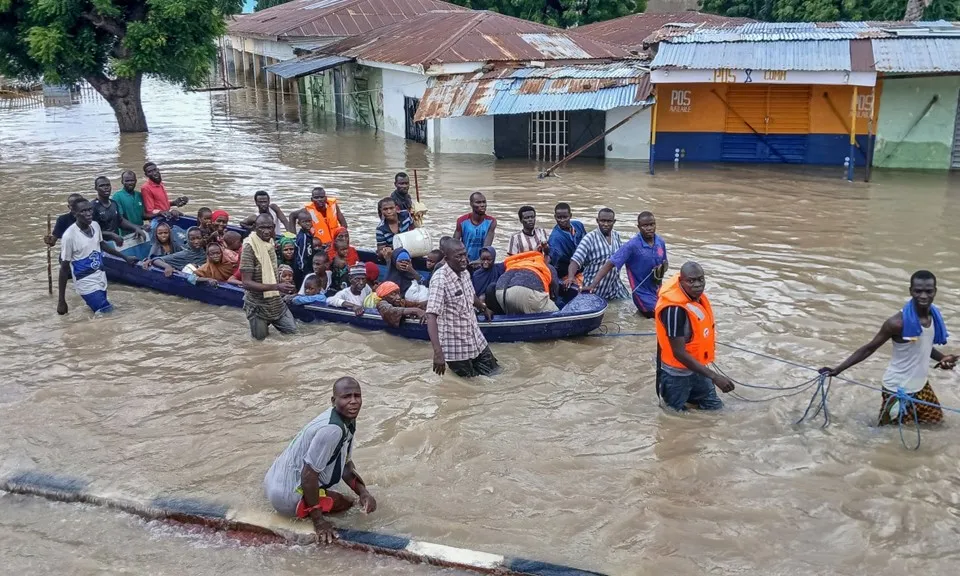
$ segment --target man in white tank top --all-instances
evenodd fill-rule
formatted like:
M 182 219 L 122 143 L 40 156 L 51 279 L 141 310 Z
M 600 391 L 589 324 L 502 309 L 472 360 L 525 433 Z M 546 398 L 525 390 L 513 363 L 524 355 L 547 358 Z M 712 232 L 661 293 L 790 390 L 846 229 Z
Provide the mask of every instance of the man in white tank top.
M 891 359 L 882 379 L 883 388 L 881 410 L 879 420 L 880 425 L 895 423 L 899 421 L 899 405 L 896 400 L 889 400 L 901 389 L 914 399 L 936 405 L 910 403 L 903 421 L 912 422 L 915 418 L 922 423 L 939 423 L 943 416 L 938 399 L 928 381 L 929 359 L 934 360 L 941 369 L 953 369 L 958 360 L 958 355 L 946 355 L 934 348 L 934 344 L 945 344 L 947 336 L 946 328 L 939 311 L 933 304 L 937 289 L 935 276 L 930 271 L 920 270 L 912 275 L 910 283 L 911 299 L 902 310 L 886 320 L 875 337 L 835 368 L 825 367 L 819 371 L 831 376 L 838 375 L 847 369 L 867 359 L 888 340 L 893 339 L 893 349 Z
M 241 224 L 245 228 L 252 230 L 255 224 L 255 220 L 259 214 L 269 214 L 273 217 L 275 224 L 275 232 L 276 236 L 280 236 L 288 231 L 295 232 L 289 229 L 289 221 L 279 206 L 271 202 L 269 194 L 266 191 L 260 190 L 254 194 L 254 201 L 257 207 L 258 212 L 246 218 Z

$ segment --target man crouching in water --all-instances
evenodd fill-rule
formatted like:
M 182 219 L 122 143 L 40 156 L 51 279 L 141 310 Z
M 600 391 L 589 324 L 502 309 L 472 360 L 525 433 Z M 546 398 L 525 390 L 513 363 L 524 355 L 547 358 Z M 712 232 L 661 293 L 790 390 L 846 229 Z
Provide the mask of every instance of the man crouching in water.
M 329 544 L 339 537 L 333 525 L 323 515 L 345 512 L 353 505 L 353 500 L 341 493 L 343 489 L 338 486 L 341 480 L 359 497 L 359 503 L 367 513 L 375 511 L 377 504 L 357 472 L 351 458 L 356 419 L 362 406 L 361 390 L 358 381 L 350 377 L 342 377 L 333 384 L 332 406 L 305 426 L 282 452 L 267 472 L 264 482 L 266 496 L 276 510 L 284 516 L 312 519 L 319 544 Z

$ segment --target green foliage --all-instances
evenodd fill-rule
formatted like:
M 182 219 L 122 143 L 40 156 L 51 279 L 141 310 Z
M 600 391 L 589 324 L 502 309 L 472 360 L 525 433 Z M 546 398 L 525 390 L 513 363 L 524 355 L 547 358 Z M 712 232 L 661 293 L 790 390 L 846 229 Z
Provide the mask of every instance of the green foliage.
M 569 27 L 607 20 L 634 13 L 643 12 L 646 7 L 646 0 L 449 0 L 454 3 L 477 10 L 488 10 L 515 17 L 559 27 Z
M 148 73 L 181 85 L 196 85 L 206 77 L 216 54 L 215 40 L 225 32 L 224 15 L 240 12 L 241 0 L 0 0 L 0 74 L 15 77 L 44 77 L 49 81 L 73 82 L 83 78 L 130 78 Z
M 789 22 L 794 21 L 860 21 L 864 20 L 891 21 L 902 20 L 906 10 L 906 0 L 700 0 L 701 11 L 732 17 L 748 17 L 763 21 Z M 952 21 L 960 19 L 960 0 L 934 0 L 924 12 L 924 20 L 935 20 L 942 19 Z
M 286 3 L 291 0 L 258 0 L 255 6 L 254 11 L 259 11 Z

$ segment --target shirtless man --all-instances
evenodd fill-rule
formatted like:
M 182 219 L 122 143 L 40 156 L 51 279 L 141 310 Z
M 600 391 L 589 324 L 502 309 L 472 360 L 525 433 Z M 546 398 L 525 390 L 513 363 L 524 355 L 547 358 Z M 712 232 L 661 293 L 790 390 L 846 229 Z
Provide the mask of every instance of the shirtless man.
M 820 372 L 829 376 L 837 376 L 849 368 L 867 359 L 889 340 L 893 339 L 893 353 L 882 379 L 882 401 L 878 424 L 883 425 L 899 422 L 900 406 L 889 400 L 891 396 L 896 396 L 898 387 L 910 397 L 933 405 L 910 403 L 902 419 L 913 422 L 915 417 L 920 423 L 938 423 L 942 421 L 943 413 L 938 399 L 928 381 L 930 358 L 937 363 L 935 367 L 947 370 L 954 368 L 958 360 L 958 355 L 945 355 L 933 346 L 946 344 L 948 335 L 940 311 L 933 303 L 937 290 L 936 277 L 930 271 L 920 270 L 911 275 L 909 291 L 911 298 L 900 311 L 886 320 L 872 340 L 857 350 L 836 367 L 823 367 Z

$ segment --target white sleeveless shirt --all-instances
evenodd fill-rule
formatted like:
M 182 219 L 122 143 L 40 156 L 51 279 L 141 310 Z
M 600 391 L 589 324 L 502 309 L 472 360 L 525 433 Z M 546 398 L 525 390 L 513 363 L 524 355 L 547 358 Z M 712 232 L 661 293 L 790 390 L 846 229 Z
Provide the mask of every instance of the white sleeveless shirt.
M 921 327 L 922 332 L 918 338 L 902 343 L 893 341 L 893 353 L 889 364 L 883 376 L 883 387 L 894 392 L 899 387 L 911 394 L 918 392 L 924 387 L 928 379 L 930 355 L 932 351 L 935 331 L 932 321 L 930 327 Z

